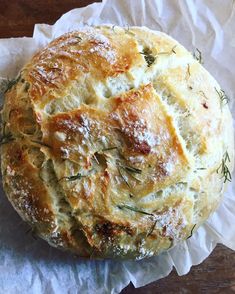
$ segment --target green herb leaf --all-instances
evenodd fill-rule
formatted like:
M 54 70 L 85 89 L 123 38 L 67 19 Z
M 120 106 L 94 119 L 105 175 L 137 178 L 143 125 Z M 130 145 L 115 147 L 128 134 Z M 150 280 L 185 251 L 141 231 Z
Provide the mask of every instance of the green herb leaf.
M 122 204 L 121 205 L 117 205 L 118 208 L 121 209 L 126 209 L 139 213 L 146 215 L 155 216 L 151 213 L 150 213 L 140 210 L 139 209 L 128 205 Z
M 4 88 L 4 93 L 8 92 L 9 90 L 13 88 L 13 86 L 17 84 L 21 78 L 21 74 L 19 74 L 18 77 L 14 78 L 16 79 L 8 80 L 6 81 L 5 90 Z
M 208 98 L 205 93 L 204 91 L 199 91 L 200 94 L 207 100 L 208 100 Z
M 128 166 L 124 166 L 120 164 L 118 164 L 118 167 L 119 173 L 126 184 L 130 189 L 130 185 L 124 175 L 122 174 L 121 169 L 123 170 L 136 180 L 140 182 L 141 182 L 141 180 L 137 178 L 134 174 L 141 174 L 142 170 L 140 170 L 140 169 Z
M 75 36 L 75 37 L 78 41 L 79 44 L 82 40 L 83 39 L 79 36 Z
M 203 64 L 203 60 L 201 51 L 197 48 L 196 49 L 193 54 L 193 57 L 201 64 Z
M 225 91 L 221 89 L 219 90 L 218 91 L 215 87 L 215 90 L 217 93 L 220 99 L 221 105 L 221 106 L 224 105 L 228 104 L 230 100 L 228 96 L 226 95 Z
M 157 222 L 157 220 L 155 220 L 147 235 L 147 237 L 151 235 L 153 232 L 156 226 Z
M 197 224 L 194 224 L 191 230 L 190 235 L 186 238 L 188 239 L 192 237 L 194 229 L 195 229 L 196 225 Z
M 80 174 L 82 173 L 77 173 L 76 175 L 68 176 L 69 177 L 65 177 L 62 179 L 67 179 L 68 181 L 72 181 L 79 180 L 84 177 L 85 177 L 87 176 Z
M 120 166 L 119 168 L 118 166 L 118 170 L 121 177 L 126 185 L 130 188 L 131 188 L 128 182 L 123 174 L 122 174 Z
M 141 171 L 140 169 L 128 166 L 122 166 L 126 171 L 134 173 L 141 174 L 142 173 L 142 169 Z
M 224 155 L 224 160 L 230 162 L 230 158 L 228 152 L 226 151 Z
M 110 147 L 102 149 L 102 151 L 108 151 L 118 149 L 118 147 L 114 146 L 112 147 Z
M 144 57 L 148 67 L 149 67 L 155 62 L 156 58 L 152 55 L 152 51 L 148 48 L 146 48 L 141 52 L 139 53 L 145 56 Z
M 229 170 L 228 166 L 225 164 L 228 162 L 230 162 L 230 158 L 228 152 L 226 151 L 223 157 L 222 162 L 218 169 L 217 168 L 217 173 L 221 173 L 222 174 L 222 178 L 224 178 L 224 184 L 227 181 L 231 182 L 232 178 L 231 173 Z
M 131 167 L 125 166 L 121 166 L 121 168 L 125 170 L 125 172 L 129 174 L 131 177 L 140 182 L 142 181 L 134 175 L 137 173 L 137 174 L 141 174 L 142 171 L 140 169 L 136 169 Z
M 178 46 L 176 45 L 169 51 L 163 51 L 156 54 L 159 55 L 169 55 L 173 53 L 176 54 L 175 48 Z
M 89 176 L 89 174 L 83 175 L 79 172 L 75 175 L 62 177 L 62 178 L 57 181 L 60 181 L 64 179 L 66 179 L 68 181 L 74 181 L 79 180 L 88 176 Z M 89 171 L 91 172 L 94 170 L 92 169 Z
M 188 65 L 187 63 L 187 71 L 189 78 L 191 76 L 190 67 L 189 63 Z
M 176 45 L 174 46 L 173 47 L 171 50 L 175 55 L 176 53 L 175 48 L 178 46 Z
M 131 34 L 129 35 L 135 36 L 135 35 L 131 30 L 130 32 L 130 27 L 127 23 L 127 29 L 125 26 L 124 29 L 126 34 Z

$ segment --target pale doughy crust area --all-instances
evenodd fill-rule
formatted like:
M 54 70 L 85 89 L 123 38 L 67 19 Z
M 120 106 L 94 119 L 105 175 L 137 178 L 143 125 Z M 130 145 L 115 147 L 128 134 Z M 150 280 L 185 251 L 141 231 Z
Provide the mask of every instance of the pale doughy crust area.
M 71 251 L 81 256 L 93 258 L 134 258 L 139 259 L 157 254 L 188 238 L 215 210 L 220 202 L 225 188 L 224 165 L 232 173 L 234 156 L 232 119 L 228 106 L 220 97 L 220 87 L 214 79 L 184 47 L 164 33 L 152 31 L 146 28 L 134 27 L 127 29 L 119 27 L 88 27 L 61 36 L 35 55 L 21 71 L 16 83 L 6 92 L 2 115 L 4 143 L 1 147 L 1 165 L 4 188 L 9 199 L 21 217 L 31 225 L 35 232 L 54 246 Z

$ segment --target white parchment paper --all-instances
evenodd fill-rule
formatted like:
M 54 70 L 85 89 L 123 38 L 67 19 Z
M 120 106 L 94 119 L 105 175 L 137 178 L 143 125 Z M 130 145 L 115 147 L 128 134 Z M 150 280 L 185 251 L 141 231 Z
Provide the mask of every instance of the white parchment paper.
M 140 261 L 85 261 L 54 249 L 41 240 L 35 240 L 30 233 L 27 233 L 28 227 L 19 217 L 8 202 L 2 191 L 0 191 L 0 293 L 48 293 L 52 294 L 77 293 L 118 293 L 131 281 L 137 288 L 153 281 L 167 276 L 174 266 L 180 276 L 189 272 L 191 266 L 201 263 L 211 252 L 217 243 L 222 243 L 235 251 L 235 180 L 230 185 L 222 203 L 218 209 L 202 227 L 191 238 L 159 256 Z M 235 117 L 234 97 L 235 89 L 235 68 L 234 64 L 235 56 L 235 6 L 232 0 L 221 1 L 199 0 L 192 1 L 188 0 L 145 0 L 107 0 L 102 3 L 96 3 L 84 8 L 72 10 L 64 15 L 52 26 L 41 24 L 35 26 L 33 38 L 4 39 L 0 40 L 0 78 L 14 77 L 27 60 L 38 50 L 59 35 L 87 24 L 92 25 L 107 23 L 117 24 L 122 26 L 133 25 L 146 26 L 153 29 L 166 32 L 179 41 L 190 50 L 196 47 L 202 51 L 206 67 L 218 81 L 231 99 L 230 106 Z

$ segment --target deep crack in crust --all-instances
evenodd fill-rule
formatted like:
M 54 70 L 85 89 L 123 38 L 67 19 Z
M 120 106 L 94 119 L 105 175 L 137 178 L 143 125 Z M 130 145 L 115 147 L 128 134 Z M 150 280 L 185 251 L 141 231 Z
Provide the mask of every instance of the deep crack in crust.
M 76 32 L 66 34 L 52 42 L 43 50 L 34 56 L 30 63 L 23 69 L 17 82 L 6 94 L 2 117 L 4 124 L 4 135 L 8 134 L 12 140 L 2 146 L 2 168 L 4 188 L 10 201 L 21 216 L 32 225 L 38 234 L 52 245 L 72 251 L 80 256 L 91 257 L 143 258 L 157 254 L 190 236 L 195 225 L 199 226 L 216 209 L 224 190 L 223 180 L 217 171 L 226 150 L 230 157 L 229 167 L 232 171 L 233 150 L 232 121 L 228 106 L 222 105 L 216 89 L 220 89 L 219 85 L 183 47 L 165 34 L 134 26 L 128 30 L 104 26 L 95 28 L 88 27 Z M 146 58 L 147 53 L 152 57 Z

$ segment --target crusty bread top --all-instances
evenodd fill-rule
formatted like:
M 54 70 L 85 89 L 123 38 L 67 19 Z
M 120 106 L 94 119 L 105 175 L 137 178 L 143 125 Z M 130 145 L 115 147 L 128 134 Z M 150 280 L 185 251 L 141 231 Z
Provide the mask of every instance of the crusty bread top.
M 226 167 L 231 173 L 233 166 L 233 132 L 231 115 L 223 97 L 219 85 L 189 52 L 167 35 L 144 28 L 132 27 L 127 30 L 119 27 L 89 27 L 64 35 L 50 43 L 45 49 L 37 53 L 22 70 L 14 85 L 6 92 L 2 118 L 3 122 L 2 169 L 4 187 L 8 197 L 19 214 L 32 225 L 36 232 L 54 246 L 71 250 L 81 256 L 94 257 L 117 257 L 141 258 L 157 254 L 189 236 L 216 208 L 224 190 L 225 175 Z

